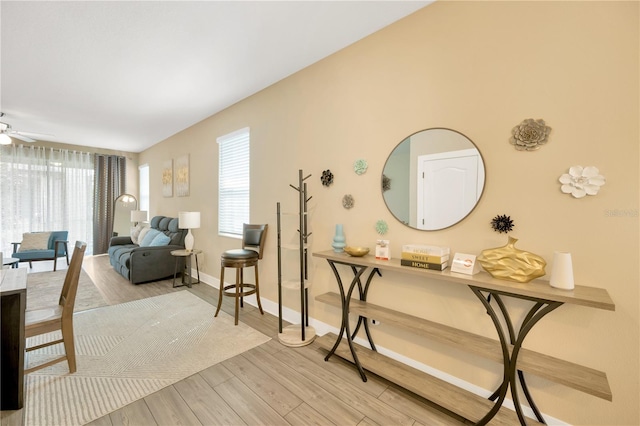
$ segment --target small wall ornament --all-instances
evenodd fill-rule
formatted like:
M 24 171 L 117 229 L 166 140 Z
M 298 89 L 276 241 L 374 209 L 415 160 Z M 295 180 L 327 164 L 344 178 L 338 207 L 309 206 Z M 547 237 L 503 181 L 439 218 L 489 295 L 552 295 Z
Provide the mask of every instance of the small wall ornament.
M 546 125 L 544 120 L 540 119 L 536 120 L 532 119 L 526 119 L 512 129 L 512 136 L 509 143 L 513 144 L 516 150 L 527 151 L 531 151 L 538 150 L 543 145 L 547 143 L 551 128 Z
M 563 193 L 570 194 L 575 198 L 582 198 L 586 195 L 596 195 L 601 187 L 605 184 L 606 180 L 603 176 L 599 174 L 599 170 L 595 167 L 591 166 L 586 167 L 578 166 L 571 166 L 568 173 L 566 173 L 560 176 L 559 181 L 561 184 L 561 190 Z
M 375 225 L 376 231 L 379 235 L 385 235 L 388 230 L 388 224 L 383 220 L 378 220 Z
M 383 173 L 382 178 L 382 190 L 383 192 L 387 191 L 391 189 L 391 179 L 385 175 Z
M 359 159 L 354 162 L 354 171 L 357 175 L 361 175 L 365 173 L 368 167 L 367 161 L 363 159 Z
M 494 231 L 501 233 L 507 233 L 511 231 L 515 225 L 509 216 L 505 215 L 498 215 L 492 219 L 491 224 Z
M 334 177 L 332 173 L 328 168 L 327 170 L 323 171 L 321 177 L 321 181 L 323 186 L 330 186 L 333 182 L 333 177 Z
M 345 209 L 351 209 L 354 205 L 354 199 L 352 195 L 348 194 L 347 194 L 343 197 L 342 202 L 342 204 Z

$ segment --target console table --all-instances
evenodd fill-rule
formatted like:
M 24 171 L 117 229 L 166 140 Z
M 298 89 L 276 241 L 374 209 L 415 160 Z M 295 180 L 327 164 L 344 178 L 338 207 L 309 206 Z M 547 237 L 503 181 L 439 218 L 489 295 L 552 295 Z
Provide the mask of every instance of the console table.
M 612 393 L 605 373 L 521 347 L 526 335 L 543 317 L 565 303 L 606 310 L 615 311 L 615 305 L 605 289 L 576 285 L 574 290 L 553 289 L 546 281 L 535 280 L 527 284 L 495 279 L 483 272 L 471 276 L 448 271 L 437 271 L 401 266 L 398 259 L 376 260 L 374 256 L 352 257 L 345 253 L 336 253 L 330 250 L 312 254 L 328 261 L 337 281 L 339 293 L 330 292 L 317 296 L 315 300 L 341 308 L 342 317 L 339 335 L 328 333 L 316 340 L 328 351 L 325 361 L 335 354 L 348 360 L 352 359 L 363 380 L 367 381 L 365 369 L 389 380 L 479 425 L 488 423 L 500 425 L 527 424 L 544 424 L 544 419 L 535 404 L 526 384 L 524 372 L 556 382 L 606 400 L 612 401 Z M 467 286 L 484 306 L 496 329 L 499 341 L 366 302 L 368 291 L 375 275 L 382 275 L 383 270 L 418 276 L 427 280 L 436 280 Z M 485 399 L 378 353 L 368 328 L 368 319 L 376 319 L 388 324 L 503 364 L 504 379 L 490 398 Z M 509 297 L 529 301 L 533 303 L 518 330 L 514 327 L 503 297 Z M 523 414 L 517 382 L 538 421 L 526 418 Z M 353 340 L 362 326 L 371 349 L 354 344 Z M 516 412 L 501 407 L 510 390 Z M 344 285 L 339 268 L 353 274 L 348 285 Z M 349 321 L 349 313 L 358 315 L 357 324 L 352 332 Z M 352 297 L 357 287 L 357 298 Z
M 0 410 L 17 410 L 23 408 L 24 394 L 24 380 L 25 324 L 26 296 L 27 272 L 26 268 L 0 269 L 0 298 L 1 304 L 0 308 L 1 342 L 1 360 L 0 373 L 1 379 Z

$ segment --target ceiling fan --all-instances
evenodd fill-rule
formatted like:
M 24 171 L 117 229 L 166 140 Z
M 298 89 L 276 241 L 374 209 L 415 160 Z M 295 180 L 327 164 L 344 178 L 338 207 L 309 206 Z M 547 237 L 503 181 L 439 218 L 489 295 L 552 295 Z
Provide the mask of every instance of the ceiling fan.
M 11 138 L 19 139 L 25 142 L 35 142 L 35 140 L 25 135 L 21 132 L 12 129 L 10 125 L 6 123 L 0 122 L 0 144 L 7 145 L 12 142 Z
M 43 134 L 13 130 L 10 124 L 4 122 L 0 122 L 0 145 L 8 145 L 12 143 L 12 138 L 19 140 L 30 143 L 37 141 L 28 135 L 33 136 L 37 138 L 42 137 L 43 141 L 53 136 L 54 135 Z M 0 118 L 5 116 L 5 112 L 0 112 Z

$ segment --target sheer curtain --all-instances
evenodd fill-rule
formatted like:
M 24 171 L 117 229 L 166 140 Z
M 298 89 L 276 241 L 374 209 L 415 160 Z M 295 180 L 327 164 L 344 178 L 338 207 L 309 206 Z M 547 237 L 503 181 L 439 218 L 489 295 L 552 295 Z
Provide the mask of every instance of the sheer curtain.
M 93 154 L 82 152 L 34 146 L 13 144 L 0 147 L 0 210 L 1 216 L 0 249 L 7 258 L 12 252 L 11 243 L 21 241 L 23 232 L 68 230 L 70 247 L 78 240 L 88 242 L 88 255 L 93 242 L 93 200 L 94 178 Z

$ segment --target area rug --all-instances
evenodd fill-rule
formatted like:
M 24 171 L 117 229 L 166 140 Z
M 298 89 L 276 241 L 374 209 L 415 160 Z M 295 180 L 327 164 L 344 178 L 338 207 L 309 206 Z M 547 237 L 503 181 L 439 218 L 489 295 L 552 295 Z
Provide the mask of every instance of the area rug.
M 222 361 L 268 341 L 269 337 L 242 323 L 235 327 L 233 317 L 223 312 L 214 318 L 215 307 L 186 290 L 173 293 L 76 313 L 74 317 L 77 363 L 77 372 L 69 375 L 67 364 L 63 362 L 27 375 L 25 425 L 83 425 Z M 27 365 L 38 364 L 62 352 L 60 344 L 29 353 Z M 29 344 L 40 343 L 56 337 L 51 332 L 46 339 L 31 340 Z
M 32 273 L 27 274 L 27 310 L 33 310 L 48 306 L 57 304 L 60 296 L 67 270 L 63 270 L 46 272 Z M 74 312 L 82 311 L 108 305 L 86 272 L 81 270 L 79 279 Z

